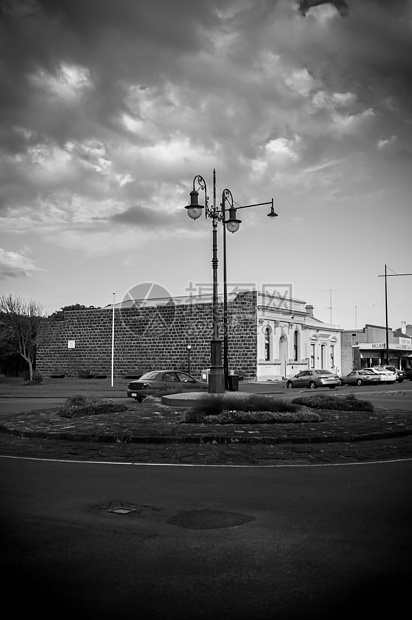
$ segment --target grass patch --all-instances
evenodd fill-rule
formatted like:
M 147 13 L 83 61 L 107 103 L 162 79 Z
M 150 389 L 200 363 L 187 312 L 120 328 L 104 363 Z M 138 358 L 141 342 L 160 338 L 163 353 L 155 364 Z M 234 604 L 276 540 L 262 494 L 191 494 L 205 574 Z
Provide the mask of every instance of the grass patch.
M 195 406 L 189 409 L 183 414 L 182 423 L 243 424 L 262 424 L 305 422 L 315 422 L 320 421 L 320 416 L 313 412 L 300 411 L 300 406 L 284 400 L 271 398 L 263 395 L 252 395 L 248 398 L 242 398 L 216 395 L 202 398 Z
M 332 396 L 324 394 L 311 395 L 294 398 L 292 402 L 293 404 L 304 406 L 315 409 L 325 409 L 337 411 L 353 411 L 374 412 L 374 407 L 370 401 L 358 400 L 354 395 L 342 396 Z
M 58 416 L 65 418 L 75 418 L 95 415 L 115 413 L 129 410 L 127 406 L 121 403 L 117 403 L 111 399 L 105 399 L 97 397 L 87 397 L 78 393 L 68 398 L 58 411 Z

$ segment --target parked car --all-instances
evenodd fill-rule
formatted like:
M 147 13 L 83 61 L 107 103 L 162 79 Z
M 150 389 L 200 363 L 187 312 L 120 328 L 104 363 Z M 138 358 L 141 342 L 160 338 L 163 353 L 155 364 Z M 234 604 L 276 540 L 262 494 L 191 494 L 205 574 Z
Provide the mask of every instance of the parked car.
M 406 377 L 406 373 L 402 370 L 390 365 L 387 365 L 382 367 L 383 368 L 390 371 L 395 373 L 396 375 L 396 379 L 400 384 Z
M 135 399 L 140 402 L 147 396 L 158 396 L 175 393 L 199 391 L 208 391 L 208 383 L 197 380 L 187 373 L 182 371 L 170 370 L 159 370 L 146 373 L 137 380 L 132 381 L 128 384 L 127 391 L 127 396 Z
M 345 376 L 341 376 L 340 379 L 342 385 L 358 385 L 358 386 L 366 384 L 376 384 L 380 383 L 380 376 L 372 371 L 365 369 L 361 370 L 355 370 L 351 372 Z
M 301 371 L 294 376 L 286 380 L 286 388 L 305 387 L 313 389 L 320 387 L 328 387 L 334 390 L 336 386 L 340 385 L 340 380 L 338 376 L 330 371 L 321 369 L 313 369 L 311 370 L 305 370 Z
M 372 368 L 367 368 L 364 370 L 369 370 L 375 373 L 380 376 L 380 381 L 382 382 L 391 383 L 395 383 L 396 381 L 396 374 L 391 371 L 384 369 L 380 367 L 370 367 Z
M 412 380 L 412 367 L 410 368 L 406 368 L 405 371 L 405 378 L 411 380 Z

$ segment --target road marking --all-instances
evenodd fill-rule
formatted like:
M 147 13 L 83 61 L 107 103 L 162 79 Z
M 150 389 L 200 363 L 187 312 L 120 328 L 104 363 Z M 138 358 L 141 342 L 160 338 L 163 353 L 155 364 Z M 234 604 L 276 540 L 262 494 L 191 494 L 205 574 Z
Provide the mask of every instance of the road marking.
M 119 465 L 149 467 L 177 467 L 222 468 L 229 468 L 233 469 L 240 468 L 266 469 L 289 468 L 318 467 L 341 467 L 370 465 L 396 463 L 400 463 L 412 461 L 412 458 L 380 460 L 344 463 L 319 463 L 293 464 L 289 463 L 268 465 L 230 464 L 214 464 L 168 463 L 147 463 L 133 462 L 89 461 L 58 459 L 54 459 L 31 457 L 24 457 L 5 455 L 0 455 L 0 458 L 46 462 L 98 465 Z

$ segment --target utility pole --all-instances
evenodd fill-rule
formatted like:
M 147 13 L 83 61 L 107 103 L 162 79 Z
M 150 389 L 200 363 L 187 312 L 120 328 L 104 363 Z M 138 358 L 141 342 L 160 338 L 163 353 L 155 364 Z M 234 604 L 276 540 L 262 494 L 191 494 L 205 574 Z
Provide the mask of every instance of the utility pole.
M 388 303 L 387 282 L 387 277 L 391 277 L 410 276 L 412 275 L 412 273 L 408 273 L 398 274 L 394 273 L 390 274 L 387 273 L 387 266 L 385 263 L 385 273 L 377 276 L 385 278 L 385 317 L 386 339 L 386 364 L 389 364 L 389 338 L 388 315 Z

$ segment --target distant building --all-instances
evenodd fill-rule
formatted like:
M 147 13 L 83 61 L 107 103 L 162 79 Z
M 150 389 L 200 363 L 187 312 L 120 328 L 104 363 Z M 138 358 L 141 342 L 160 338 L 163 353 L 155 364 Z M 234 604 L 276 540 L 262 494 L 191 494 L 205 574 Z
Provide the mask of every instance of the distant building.
M 342 374 L 346 374 L 352 370 L 361 368 L 374 366 L 386 363 L 386 327 L 366 324 L 364 328 L 360 330 L 342 330 Z M 400 329 L 394 330 L 388 327 L 388 338 L 389 364 L 401 369 L 404 369 L 412 365 L 412 326 L 403 322 Z
M 45 320 L 43 327 L 48 345 L 39 349 L 36 369 L 47 377 L 57 373 L 76 377 L 80 371 L 95 374 L 110 374 L 113 360 L 114 377 L 122 377 L 162 368 L 187 369 L 190 364 L 191 374 L 200 377 L 202 371 L 210 366 L 210 342 L 212 335 L 212 301 L 210 296 L 191 296 L 165 299 L 133 300 L 99 309 L 86 309 L 65 311 L 57 318 Z M 300 300 L 252 291 L 229 294 L 227 315 L 228 337 L 228 361 L 230 370 L 241 370 L 247 380 L 275 380 L 289 377 L 306 368 L 321 368 L 341 372 L 341 341 L 340 330 L 337 326 L 325 324 L 314 317 L 313 307 Z M 220 324 L 222 328 L 223 304 L 219 303 Z

